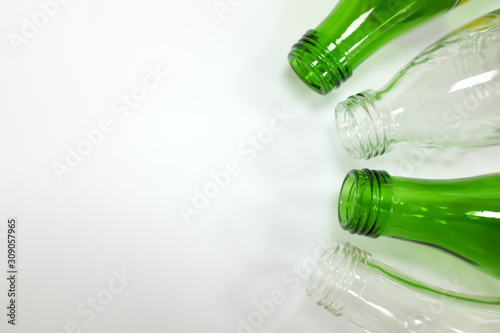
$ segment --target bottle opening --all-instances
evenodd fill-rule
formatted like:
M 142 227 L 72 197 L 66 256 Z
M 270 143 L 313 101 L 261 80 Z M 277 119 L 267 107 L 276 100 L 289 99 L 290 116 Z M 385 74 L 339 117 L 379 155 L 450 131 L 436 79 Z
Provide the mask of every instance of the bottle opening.
M 350 303 L 348 299 L 354 295 L 361 296 L 358 290 L 354 293 L 350 292 L 357 275 L 358 268 L 360 264 L 365 264 L 370 258 L 369 254 L 347 243 L 334 243 L 325 250 L 317 266 L 313 271 L 308 282 L 307 291 L 308 296 L 315 297 L 318 305 L 322 306 L 327 310 L 337 316 L 341 316 L 343 311 Z
M 299 58 L 305 58 L 303 57 L 297 56 L 296 52 L 290 55 L 289 60 L 290 64 L 294 71 L 304 83 L 308 86 L 313 90 L 322 95 L 325 95 L 329 92 L 325 82 L 321 80 L 320 73 L 315 72 L 314 67 L 310 67 L 312 66 L 306 62 L 304 62 Z
M 292 48 L 288 56 L 289 63 L 301 80 L 313 90 L 320 94 L 325 95 L 337 87 L 349 77 L 351 73 L 347 65 L 347 58 L 328 37 L 314 30 L 309 30 Z
M 386 184 L 390 182 L 390 177 L 387 172 L 364 169 L 362 170 L 351 170 L 346 176 L 341 188 L 338 207 L 338 216 L 341 227 L 351 233 L 373 237 L 379 237 L 381 230 L 381 218 L 382 200 L 392 200 L 392 198 L 385 198 L 382 194 L 382 184 Z
M 342 224 L 349 223 L 353 218 L 355 214 L 357 206 L 357 194 L 358 189 L 357 182 L 357 176 L 352 174 L 353 172 L 352 170 L 345 178 L 342 186 L 339 201 L 339 207 L 338 211 L 339 215 L 339 219 Z
M 376 107 L 377 96 L 377 92 L 373 90 L 367 90 L 363 92 L 352 96 L 337 105 L 335 112 L 337 131 L 346 150 L 352 157 L 359 159 L 369 159 L 383 154 L 389 151 L 394 140 L 389 137 L 394 130 L 394 120 L 391 113 Z

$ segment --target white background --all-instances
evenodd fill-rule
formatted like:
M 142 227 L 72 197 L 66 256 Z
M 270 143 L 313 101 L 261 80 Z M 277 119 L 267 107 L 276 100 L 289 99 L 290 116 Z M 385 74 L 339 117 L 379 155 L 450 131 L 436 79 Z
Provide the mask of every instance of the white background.
M 256 310 L 255 302 L 263 302 L 274 292 L 282 292 L 282 301 L 252 332 L 362 332 L 346 319 L 333 317 L 305 295 L 306 282 L 294 268 L 309 260 L 320 239 L 346 240 L 372 253 L 374 257 L 440 286 L 454 280 L 463 290 L 487 293 L 500 290 L 497 282 L 444 254 L 416 245 L 381 238 L 374 240 L 348 234 L 338 227 L 336 205 L 342 177 L 352 168 L 384 169 L 395 175 L 428 178 L 452 178 L 500 171 L 499 147 L 470 150 L 429 151 L 412 147 L 398 148 L 389 155 L 368 161 L 355 161 L 346 154 L 336 138 L 332 119 L 335 104 L 351 94 L 370 88 L 379 89 L 394 73 L 426 46 L 458 26 L 496 8 L 498 0 L 474 0 L 389 44 L 356 69 L 352 78 L 328 96 L 321 96 L 308 89 L 290 69 L 286 59 L 289 48 L 310 28 L 317 26 L 337 1 L 306 1 L 222 0 L 232 9 L 219 16 L 212 0 L 172 1 L 92 1 L 70 0 L 16 51 L 9 40 L 10 33 L 21 34 L 24 23 L 42 10 L 37 0 L 0 0 L 0 83 L 1 87 L 0 130 L 0 270 L 6 272 L 6 218 L 17 216 L 19 247 L 18 315 L 16 328 L 6 324 L 7 282 L 0 279 L 0 332 L 208 332 L 231 333 Z M 221 172 L 232 159 L 238 162 L 242 171 L 187 222 L 180 213 L 181 205 L 192 205 L 196 190 L 211 182 L 210 173 Z M 68 147 L 75 149 L 85 138 L 82 132 L 95 129 L 104 118 L 111 121 L 114 129 L 60 180 L 53 169 L 54 162 L 65 163 Z M 169 74 L 124 118 L 112 105 L 142 83 L 149 67 Z M 296 117 L 252 158 L 239 150 L 252 137 L 268 126 L 278 109 Z M 77 311 L 90 308 L 87 300 L 105 295 L 114 274 L 125 270 L 133 279 L 92 317 Z

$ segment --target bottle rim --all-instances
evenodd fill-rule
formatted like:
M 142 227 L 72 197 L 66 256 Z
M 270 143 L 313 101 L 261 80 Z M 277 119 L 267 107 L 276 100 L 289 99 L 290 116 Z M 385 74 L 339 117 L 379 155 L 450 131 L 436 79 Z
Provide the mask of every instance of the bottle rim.
M 372 170 L 366 169 L 358 170 L 352 169 L 345 177 L 340 191 L 338 205 L 338 216 L 339 222 L 342 228 L 351 233 L 375 238 L 381 235 L 386 221 L 381 218 L 380 214 L 381 206 L 384 200 L 392 200 L 392 198 L 385 198 L 382 194 L 382 184 L 392 184 L 390 175 L 385 171 Z
M 336 316 L 341 316 L 350 303 L 347 299 L 354 281 L 357 277 L 358 268 L 362 265 L 366 264 L 372 260 L 370 254 L 348 243 L 334 242 L 328 247 L 324 251 L 316 267 L 312 272 L 307 287 L 307 295 L 310 297 L 315 297 L 318 305 L 323 307 Z M 362 290 L 357 290 L 355 294 L 361 298 Z
M 391 151 L 395 143 L 394 134 L 396 123 L 393 115 L 387 106 L 379 100 L 379 92 L 370 89 L 351 96 L 336 105 L 335 111 L 336 125 L 337 133 L 345 149 L 351 157 L 358 159 L 370 159 L 382 155 Z
M 330 38 L 316 30 L 309 30 L 292 48 L 288 56 L 288 60 L 293 70 L 306 85 L 319 94 L 325 95 L 331 92 L 334 88 L 338 88 L 347 78 L 351 76 L 351 71 L 348 65 L 348 60 L 346 56 L 335 44 Z

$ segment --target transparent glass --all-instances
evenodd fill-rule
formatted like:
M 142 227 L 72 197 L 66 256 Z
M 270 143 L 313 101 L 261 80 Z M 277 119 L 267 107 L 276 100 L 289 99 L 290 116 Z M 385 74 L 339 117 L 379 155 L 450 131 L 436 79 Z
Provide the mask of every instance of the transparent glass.
M 307 295 L 316 297 L 318 304 L 337 316 L 344 316 L 368 332 L 381 333 L 500 333 L 500 302 L 499 298 L 466 295 L 429 286 L 373 259 L 370 254 L 352 246 L 348 243 L 331 245 L 324 253 L 317 267 L 312 273 L 307 289 Z
M 440 180 L 426 180 L 391 176 L 386 171 L 364 170 L 351 170 L 347 175 L 341 187 L 338 210 L 340 224 L 344 230 L 357 234 L 376 238 L 380 236 L 391 237 L 423 244 L 443 250 L 463 260 L 492 276 L 500 278 L 500 173 L 462 179 Z
M 325 95 L 345 81 L 352 74 L 352 70 L 368 57 L 388 42 L 465 1 L 446 0 L 340 0 L 332 11 L 316 29 L 307 31 L 305 35 L 294 45 L 288 56 L 289 62 L 296 73 L 310 88 L 319 93 Z
M 409 143 L 424 147 L 474 147 L 500 144 L 500 8 L 466 25 L 443 38 L 425 50 L 400 71 L 381 91 L 367 90 L 351 97 L 337 105 L 336 112 L 337 130 L 344 146 L 351 156 L 362 159 L 367 159 L 389 152 L 396 144 Z

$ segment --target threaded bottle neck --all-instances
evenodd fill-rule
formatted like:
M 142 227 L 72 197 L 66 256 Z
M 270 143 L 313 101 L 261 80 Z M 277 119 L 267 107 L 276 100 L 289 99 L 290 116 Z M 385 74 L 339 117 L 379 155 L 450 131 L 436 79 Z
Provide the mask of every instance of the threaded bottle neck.
M 349 66 L 347 57 L 335 44 L 330 38 L 316 30 L 309 30 L 292 48 L 288 56 L 289 63 L 298 76 L 312 89 L 320 94 L 325 95 L 335 88 L 337 88 L 350 76 L 352 72 Z
M 365 90 L 364 92 L 351 96 L 337 105 L 335 112 L 337 131 L 346 150 L 353 157 L 359 159 L 369 159 L 383 154 L 390 151 L 392 144 L 396 141 L 395 136 L 395 132 L 397 125 L 394 115 L 388 107 L 380 101 L 380 94 L 373 90 Z
M 366 284 L 365 280 L 360 281 L 360 285 L 356 283 L 360 276 L 358 272 L 360 266 L 365 265 L 371 260 L 371 255 L 347 243 L 332 244 L 333 245 L 325 250 L 317 266 L 311 275 L 307 288 L 307 293 L 310 297 L 315 296 L 318 305 L 322 306 L 327 310 L 337 316 L 341 316 L 343 311 L 351 302 L 352 295 L 356 295 L 360 298 L 362 290 Z
M 347 243 L 334 243 L 326 249 L 312 273 L 307 288 L 307 295 L 315 298 L 318 304 L 336 316 L 344 316 L 368 332 L 380 333 L 419 332 L 422 327 L 426 327 L 428 332 L 454 333 L 459 332 L 477 332 L 479 327 L 488 332 L 497 332 L 500 321 L 498 314 L 499 298 L 494 297 L 471 295 L 455 292 L 433 286 L 412 278 L 396 270 L 373 259 L 370 254 Z M 433 309 L 445 309 L 446 311 L 433 311 Z
M 391 177 L 387 172 L 365 169 L 361 170 L 351 170 L 346 176 L 341 188 L 338 208 L 339 220 L 341 227 L 351 233 L 373 237 L 380 236 L 388 220 L 388 213 L 392 210 L 393 192 Z

